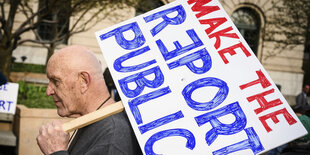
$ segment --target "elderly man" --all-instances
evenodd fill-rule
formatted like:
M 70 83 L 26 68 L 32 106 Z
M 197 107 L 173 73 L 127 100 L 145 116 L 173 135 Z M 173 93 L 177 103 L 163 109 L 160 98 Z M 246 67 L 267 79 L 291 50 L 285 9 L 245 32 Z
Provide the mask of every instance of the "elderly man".
M 54 54 L 49 60 L 47 66 L 47 76 L 50 82 L 49 83 L 46 91 L 47 95 L 52 97 L 57 107 L 57 112 L 59 116 L 75 118 L 79 117 L 114 103 L 109 94 L 103 77 L 103 73 L 100 62 L 99 62 L 91 51 L 85 47 L 76 45 L 64 48 Z M 132 130 L 125 112 L 123 112 L 111 116 L 88 126 L 79 129 L 68 147 L 71 138 L 68 133 L 64 132 L 60 121 L 55 121 L 42 126 L 37 137 L 37 142 L 41 150 L 45 154 L 61 155 L 70 154 L 79 154 L 128 155 L 134 155 L 141 154 L 141 151 L 139 147 L 134 134 Z

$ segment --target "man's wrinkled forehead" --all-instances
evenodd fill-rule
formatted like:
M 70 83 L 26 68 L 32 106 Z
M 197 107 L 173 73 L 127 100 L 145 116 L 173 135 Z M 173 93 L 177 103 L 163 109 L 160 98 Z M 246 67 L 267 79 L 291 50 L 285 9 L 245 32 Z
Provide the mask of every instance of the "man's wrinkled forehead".
M 49 79 L 56 79 L 60 78 L 62 73 L 61 72 L 59 67 L 55 65 L 55 66 L 51 64 L 50 63 L 47 67 L 46 72 L 48 80 Z
M 68 66 L 68 60 L 66 60 L 66 57 L 60 54 L 55 53 L 50 59 L 48 62 L 46 72 L 47 72 L 47 76 L 48 78 L 53 77 L 58 77 L 62 75 L 66 76 L 65 75 L 70 72 Z

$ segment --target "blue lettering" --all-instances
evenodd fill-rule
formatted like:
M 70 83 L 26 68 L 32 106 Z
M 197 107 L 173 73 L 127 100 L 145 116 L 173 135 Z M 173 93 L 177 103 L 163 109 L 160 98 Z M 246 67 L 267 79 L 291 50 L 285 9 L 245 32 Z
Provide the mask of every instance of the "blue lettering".
M 218 136 L 219 134 L 224 135 L 229 135 L 237 133 L 243 130 L 245 127 L 247 123 L 246 116 L 242 110 L 238 102 L 233 103 L 226 106 L 211 112 L 195 117 L 196 123 L 197 121 L 198 126 L 200 126 L 208 122 L 212 125 L 212 129 L 206 133 L 206 141 L 208 145 L 211 145 L 215 140 Z M 218 120 L 218 118 L 229 114 L 233 114 L 236 118 L 234 122 L 230 124 L 226 124 L 222 123 Z
M 10 107 L 13 102 L 14 101 L 7 101 L 8 105 L 8 111 L 10 111 Z
M 131 58 L 144 53 L 150 50 L 149 46 L 147 46 L 143 48 L 129 53 L 122 56 L 116 59 L 114 63 L 114 69 L 119 72 L 131 72 L 139 70 L 151 65 L 157 62 L 155 61 L 157 60 L 152 60 L 138 65 L 125 67 L 122 66 L 122 63 L 127 60 Z
M 144 150 L 145 150 L 146 155 L 159 155 L 154 152 L 153 147 L 154 143 L 164 138 L 174 136 L 180 136 L 186 138 L 187 141 L 186 146 L 189 149 L 193 150 L 196 144 L 194 135 L 188 130 L 184 129 L 170 129 L 168 130 L 161 131 L 157 133 L 156 133 L 149 138 L 145 144 Z
M 166 61 L 171 59 L 175 57 L 193 49 L 199 47 L 203 45 L 203 43 L 199 38 L 198 36 L 193 29 L 186 31 L 188 35 L 191 39 L 193 42 L 193 43 L 184 47 L 182 47 L 178 41 L 173 42 L 176 48 L 176 49 L 170 52 L 167 49 L 161 40 L 157 40 L 156 43 L 158 47 L 161 52 L 163 57 Z
M 250 128 L 246 128 L 245 131 L 248 137 L 248 139 L 234 144 L 223 148 L 213 152 L 213 155 L 225 155 L 242 150 L 250 149 L 252 150 L 254 154 L 256 154 L 264 150 L 264 148 L 261 143 L 259 138 L 254 129 L 252 127 Z
M 9 84 L 7 82 L 6 84 L 0 85 L 0 90 L 7 91 L 8 91 L 6 86 Z
M 135 49 L 142 46 L 145 42 L 145 39 L 137 23 L 135 22 L 128 24 L 117 28 L 105 34 L 103 34 L 99 36 L 101 40 L 104 40 L 110 37 L 115 36 L 116 42 L 124 49 L 128 50 Z M 130 30 L 133 31 L 135 35 L 134 39 L 130 40 L 128 40 L 124 37 L 123 33 Z
M 0 101 L 0 107 L 4 108 L 2 109 L 5 110 L 4 104 L 5 106 L 5 101 L 1 100 Z
M 11 101 L 8 101 L 0 100 L 0 109 L 6 110 L 6 111 L 10 111 L 11 104 L 15 102 Z M 7 110 L 6 109 L 6 105 L 5 107 L 6 104 L 7 102 Z
M 153 36 L 154 36 L 164 29 L 164 28 L 170 24 L 173 25 L 177 25 L 181 24 L 185 21 L 186 17 L 186 13 L 184 9 L 181 5 L 178 5 L 178 6 L 164 10 L 148 16 L 146 17 L 144 17 L 145 22 L 147 23 L 156 19 L 161 18 L 163 19 L 163 21 L 157 25 L 150 31 Z M 167 14 L 169 14 L 176 11 L 178 12 L 178 15 L 176 17 L 172 18 L 167 17 Z
M 207 50 L 205 48 L 193 53 L 188 55 L 180 59 L 168 64 L 168 66 L 170 70 L 181 66 L 186 65 L 193 73 L 198 74 L 202 74 L 207 72 L 211 69 L 212 63 L 211 57 L 210 56 Z M 203 63 L 202 67 L 196 67 L 193 62 L 200 59 L 201 59 Z
M 166 116 L 156 120 L 144 125 L 139 127 L 140 133 L 142 134 L 148 131 L 161 126 L 171 122 L 179 119 L 184 117 L 183 113 L 180 111 L 177 112 Z
M 134 118 L 135 118 L 137 124 L 141 124 L 143 123 L 142 118 L 140 112 L 138 108 L 138 105 L 142 104 L 151 100 L 155 99 L 159 97 L 167 94 L 171 92 L 170 88 L 169 87 L 165 87 L 165 88 L 160 89 L 147 94 L 142 95 L 128 102 L 129 106 Z
M 141 94 L 145 86 L 151 88 L 157 88 L 162 85 L 164 81 L 164 77 L 159 67 L 157 66 L 155 67 L 136 74 L 134 74 L 119 80 L 120 87 L 125 96 L 130 97 L 128 98 L 133 98 Z M 128 83 L 130 83 L 133 82 L 136 84 L 136 88 L 132 90 L 128 87 Z M 155 76 L 154 80 L 148 80 L 148 79 L 144 77 L 151 74 L 154 74 Z
M 191 108 L 196 110 L 199 111 L 206 111 L 214 108 L 223 102 L 226 98 L 228 94 L 229 90 L 228 86 L 227 86 L 226 82 L 223 81 L 219 79 L 212 77 L 206 77 L 208 78 L 203 78 L 195 81 L 189 84 L 183 89 L 182 94 L 187 103 Z M 193 92 L 197 89 L 202 87 L 206 87 L 207 86 L 214 86 L 219 88 L 219 90 L 215 96 L 211 101 L 203 103 L 198 102 L 194 101 L 191 97 Z M 206 93 L 209 95 L 211 94 Z

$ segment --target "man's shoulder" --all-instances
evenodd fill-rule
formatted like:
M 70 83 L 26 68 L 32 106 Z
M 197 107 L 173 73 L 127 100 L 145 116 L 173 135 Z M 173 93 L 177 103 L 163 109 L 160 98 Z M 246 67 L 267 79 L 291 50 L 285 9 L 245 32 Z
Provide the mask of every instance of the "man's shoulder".
M 121 113 L 115 114 L 111 116 L 92 124 L 81 129 L 81 132 L 82 136 L 86 138 L 90 138 L 99 140 L 100 139 L 104 139 L 108 141 L 112 141 L 118 138 L 114 136 L 116 135 L 120 135 L 123 137 L 127 137 L 132 134 L 133 134 L 133 131 L 130 125 L 130 124 L 125 116 L 126 116 L 122 111 Z
M 104 119 L 99 121 L 93 125 L 96 126 L 99 128 L 102 128 L 103 130 L 121 130 L 129 128 L 131 128 L 130 123 L 125 112 L 124 111 L 119 113 L 118 113 Z M 106 132 L 108 131 L 104 131 Z
M 125 111 L 121 111 L 123 112 L 120 112 L 116 114 L 110 116 L 100 121 L 103 123 L 108 122 L 113 122 L 117 124 L 119 123 L 123 123 L 125 122 L 126 124 L 130 122 L 129 121 Z
M 296 98 L 301 97 L 303 96 L 303 92 L 299 93 L 296 97 Z
M 79 140 L 81 142 L 74 147 L 79 148 L 78 151 L 82 150 L 87 151 L 89 150 L 94 151 L 98 150 L 100 152 L 106 152 L 106 150 L 113 151 L 121 150 L 124 152 L 135 152 L 135 150 L 140 150 L 138 143 L 135 138 L 134 134 L 126 115 L 125 112 L 120 112 L 122 113 L 115 114 L 111 116 L 92 124 L 81 129 L 80 134 L 81 132 Z M 130 153 L 133 154 L 137 153 Z

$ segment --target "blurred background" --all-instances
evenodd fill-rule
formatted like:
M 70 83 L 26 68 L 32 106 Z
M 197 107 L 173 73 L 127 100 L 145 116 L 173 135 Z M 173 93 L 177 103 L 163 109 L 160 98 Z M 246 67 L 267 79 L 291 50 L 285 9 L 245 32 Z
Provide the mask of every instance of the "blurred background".
M 55 118 L 60 119 L 57 115 L 51 98 L 46 97 L 45 92 L 48 81 L 45 74 L 45 65 L 49 58 L 56 50 L 68 45 L 78 44 L 88 46 L 102 62 L 102 67 L 106 70 L 106 65 L 94 34 L 97 31 L 144 13 L 173 1 L 174 0 L 98 0 L 94 1 L 76 0 L 0 0 L 0 70 L 8 82 L 19 83 L 18 103 L 16 115 L 0 114 L 0 154 L 41 154 L 36 145 L 35 138 L 37 134 L 37 128 L 43 123 Z M 310 83 L 310 0 L 219 0 L 224 8 L 251 48 L 291 106 L 295 105 L 295 98 L 302 90 L 302 85 Z M 112 96 L 119 100 L 115 87 L 107 69 L 104 74 Z

